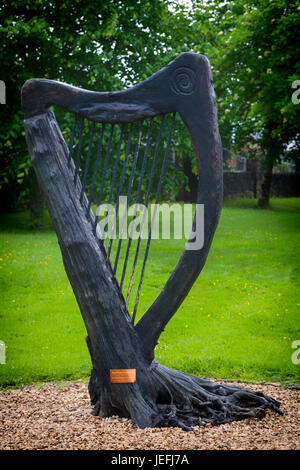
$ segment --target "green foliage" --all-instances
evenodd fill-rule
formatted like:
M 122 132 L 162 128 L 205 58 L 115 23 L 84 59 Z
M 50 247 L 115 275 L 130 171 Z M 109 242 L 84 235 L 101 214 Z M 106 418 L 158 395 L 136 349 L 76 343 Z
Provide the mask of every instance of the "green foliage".
M 219 110 L 221 134 L 226 147 L 238 153 L 245 144 L 258 144 L 261 150 L 253 156 L 262 156 L 266 161 L 267 166 L 272 165 L 285 153 L 294 158 L 299 158 L 300 137 L 299 130 L 300 123 L 299 106 L 292 103 L 292 84 L 295 79 L 300 77 L 300 37 L 299 33 L 300 15 L 299 2 L 286 0 L 250 0 L 252 1 L 213 2 L 211 15 L 218 30 L 217 42 L 211 52 L 211 57 L 214 67 L 214 76 Z
M 299 339 L 300 298 L 299 293 L 299 246 L 300 212 L 299 199 L 277 199 L 271 201 L 273 211 L 255 210 L 255 200 L 226 201 L 205 268 L 178 312 L 168 324 L 156 349 L 156 359 L 168 366 L 202 376 L 251 380 L 299 381 L 299 365 L 291 363 L 292 342 Z M 91 364 L 85 341 L 85 327 L 63 266 L 55 233 L 51 230 L 32 232 L 24 230 L 28 221 L 27 212 L 0 217 L 0 276 L 1 288 L 0 339 L 7 345 L 7 364 L 0 364 L 0 384 L 12 385 L 47 380 L 76 379 L 90 375 Z M 184 240 L 152 240 L 151 255 L 148 260 L 139 306 L 139 315 L 146 311 L 161 291 L 169 275 L 175 267 L 184 244 Z
M 88 89 L 105 91 L 122 89 L 148 77 L 182 52 L 191 50 L 207 55 L 212 65 L 216 92 L 221 136 L 224 147 L 235 154 L 246 151 L 246 155 L 265 159 L 268 166 L 279 161 L 281 154 L 299 161 L 299 105 L 291 101 L 294 80 L 300 80 L 299 41 L 300 8 L 298 0 L 235 0 L 228 2 L 217 0 L 195 0 L 192 4 L 168 0 L 126 0 L 122 1 L 96 0 L 91 3 L 86 0 L 49 1 L 44 0 L 4 1 L 0 6 L 1 78 L 7 85 L 7 105 L 0 105 L 0 153 L 1 157 L 0 184 L 3 204 L 14 206 L 26 203 L 34 193 L 35 181 L 25 143 L 23 125 L 23 114 L 20 107 L 20 89 L 28 78 L 39 77 L 60 80 Z M 178 161 L 193 153 L 190 141 L 179 129 L 174 135 Z M 173 167 L 165 189 L 165 197 L 174 198 L 180 182 L 178 168 Z M 72 121 L 58 112 L 66 138 L 70 135 Z M 197 170 L 193 159 L 193 171 Z
M 37 77 L 60 80 L 78 86 L 94 90 L 109 91 L 121 89 L 146 78 L 171 60 L 177 53 L 184 41 L 183 29 L 188 29 L 187 20 L 177 24 L 176 47 L 171 33 L 175 30 L 176 15 L 169 10 L 169 2 L 162 0 L 129 0 L 112 2 L 111 0 L 80 1 L 76 0 L 53 1 L 39 0 L 12 1 L 3 1 L 0 8 L 1 80 L 5 81 L 7 89 L 7 105 L 0 106 L 0 153 L 1 157 L 0 186 L 4 192 L 3 198 L 14 206 L 31 198 L 34 189 L 34 180 L 24 138 L 23 117 L 20 104 L 20 95 L 21 87 L 27 79 Z

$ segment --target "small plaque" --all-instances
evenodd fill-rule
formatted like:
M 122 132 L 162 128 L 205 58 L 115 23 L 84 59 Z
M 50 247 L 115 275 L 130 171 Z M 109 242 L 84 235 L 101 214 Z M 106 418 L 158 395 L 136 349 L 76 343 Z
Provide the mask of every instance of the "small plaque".
M 110 372 L 110 382 L 113 383 L 132 383 L 136 382 L 136 369 L 111 369 Z

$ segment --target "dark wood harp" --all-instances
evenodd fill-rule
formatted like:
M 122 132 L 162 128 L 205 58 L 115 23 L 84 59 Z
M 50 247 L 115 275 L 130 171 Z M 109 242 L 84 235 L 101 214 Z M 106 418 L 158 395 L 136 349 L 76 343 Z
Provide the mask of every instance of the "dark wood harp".
M 279 404 L 271 398 L 238 387 L 218 384 L 166 368 L 154 360 L 154 349 L 161 333 L 188 293 L 204 265 L 218 221 L 222 202 L 222 161 L 215 100 L 209 63 L 204 56 L 192 53 L 183 53 L 166 67 L 139 84 L 127 90 L 115 92 L 92 92 L 51 80 L 35 79 L 26 82 L 22 91 L 22 104 L 24 112 L 27 144 L 39 182 L 45 193 L 48 207 L 61 249 L 64 265 L 83 317 L 88 334 L 87 341 L 93 366 L 89 387 L 94 413 L 103 416 L 119 415 L 129 417 L 140 427 L 176 425 L 186 429 L 203 421 L 223 423 L 252 416 L 262 416 L 266 407 L 278 410 Z M 199 172 L 197 203 L 205 206 L 204 246 L 197 250 L 185 249 L 162 291 L 136 325 L 128 311 L 126 300 L 122 292 L 124 278 L 123 271 L 118 280 L 115 264 L 111 260 L 111 243 L 106 247 L 97 235 L 97 215 L 93 215 L 92 209 L 98 164 L 102 161 L 98 191 L 98 204 L 102 198 L 115 129 L 118 128 L 114 164 L 109 174 L 111 185 L 118 195 L 122 194 L 122 172 L 130 154 L 131 163 L 128 191 L 132 189 L 132 179 L 136 171 L 143 125 L 147 122 L 144 150 L 144 163 L 148 158 L 147 148 L 150 144 L 154 120 L 160 119 L 151 158 L 153 163 L 162 134 L 162 127 L 168 120 L 168 125 L 156 195 L 158 200 L 170 149 L 171 136 L 176 114 L 180 117 L 187 129 L 193 144 Z M 69 148 L 65 142 L 50 106 L 54 105 L 75 115 Z M 80 170 L 83 133 L 86 120 L 90 123 L 90 140 L 87 146 L 85 163 Z M 88 174 L 94 139 L 98 131 L 97 148 L 94 160 L 95 171 L 90 174 L 90 187 L 87 192 Z M 129 150 L 133 126 L 137 129 L 134 150 Z M 142 163 L 137 180 L 142 181 L 145 170 Z M 135 316 L 143 272 L 143 267 L 133 316 Z M 112 189 L 107 197 L 109 202 L 112 198 Z M 120 163 L 121 172 L 115 170 Z M 75 137 L 79 140 L 74 148 Z M 146 259 L 149 252 L 146 245 Z

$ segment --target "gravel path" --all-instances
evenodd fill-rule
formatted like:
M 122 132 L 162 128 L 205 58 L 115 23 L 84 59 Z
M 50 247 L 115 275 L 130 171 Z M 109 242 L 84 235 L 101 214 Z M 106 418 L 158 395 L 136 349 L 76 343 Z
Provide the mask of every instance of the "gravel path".
M 247 388 L 260 391 L 280 401 L 284 417 L 267 410 L 267 416 L 263 420 L 252 419 L 214 427 L 210 425 L 194 428 L 192 432 L 186 432 L 176 428 L 150 428 L 142 430 L 132 425 L 130 420 L 114 417 L 105 419 L 92 416 L 86 383 L 71 383 L 61 386 L 54 384 L 46 384 L 40 388 L 33 386 L 27 386 L 22 389 L 8 390 L 0 393 L 0 449 L 70 449 L 153 450 L 224 449 L 300 449 L 300 431 L 299 427 L 300 417 L 300 390 L 283 389 L 279 386 L 268 384 L 251 385 L 247 384 L 237 384 Z

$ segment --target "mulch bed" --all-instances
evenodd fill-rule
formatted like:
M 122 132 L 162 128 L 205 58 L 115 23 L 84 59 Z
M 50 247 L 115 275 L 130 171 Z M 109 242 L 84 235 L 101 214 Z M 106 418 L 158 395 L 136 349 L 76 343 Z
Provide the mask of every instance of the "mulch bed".
M 251 419 L 219 426 L 206 425 L 202 427 L 195 427 L 190 433 L 177 428 L 150 428 L 142 430 L 132 425 L 131 420 L 114 417 L 104 419 L 90 415 L 91 409 L 86 383 L 72 382 L 63 386 L 52 383 L 44 385 L 40 388 L 33 386 L 26 386 L 21 389 L 7 390 L 0 393 L 0 449 L 52 449 L 143 450 L 238 449 L 300 449 L 300 394 L 299 390 L 284 389 L 277 384 L 237 384 L 250 389 L 259 390 L 281 402 L 282 416 L 269 411 L 263 420 Z

